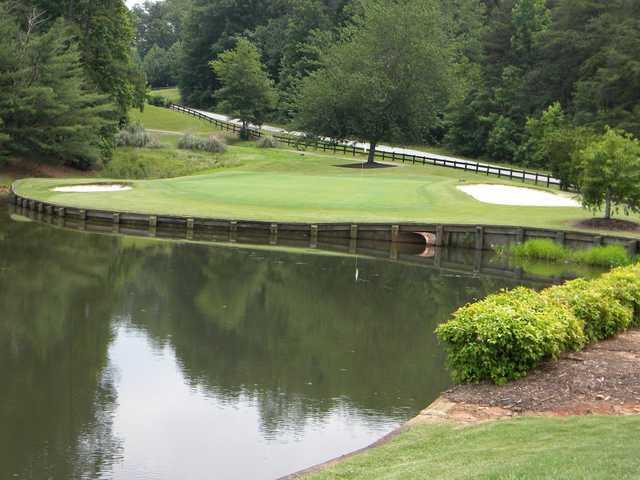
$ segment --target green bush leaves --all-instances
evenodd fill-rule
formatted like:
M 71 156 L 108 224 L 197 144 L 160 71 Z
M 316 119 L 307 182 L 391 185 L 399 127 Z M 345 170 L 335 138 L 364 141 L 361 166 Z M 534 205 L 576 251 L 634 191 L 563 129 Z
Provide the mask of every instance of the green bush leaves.
M 454 313 L 452 320 L 438 327 L 436 334 L 446 345 L 449 366 L 456 381 L 472 383 L 487 380 L 500 384 L 521 378 L 542 361 L 555 358 L 562 352 L 581 349 L 589 342 L 606 339 L 633 326 L 640 326 L 640 264 L 627 267 L 619 268 L 593 281 L 576 280 L 538 292 L 523 287 L 492 295 L 483 300 L 463 307 Z

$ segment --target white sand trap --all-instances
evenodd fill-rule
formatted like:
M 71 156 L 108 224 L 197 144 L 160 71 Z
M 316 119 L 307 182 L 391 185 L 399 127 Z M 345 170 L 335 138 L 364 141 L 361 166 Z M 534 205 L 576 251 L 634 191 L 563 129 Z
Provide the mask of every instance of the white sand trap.
M 132 188 L 129 186 L 121 184 L 96 184 L 92 185 L 79 185 L 63 187 L 58 187 L 53 189 L 54 192 L 69 193 L 87 193 L 110 192 L 114 192 L 131 190 Z
M 534 189 L 501 185 L 478 184 L 474 185 L 457 186 L 459 190 L 471 196 L 480 202 L 499 205 L 523 206 L 564 207 L 581 207 L 580 203 L 572 198 Z

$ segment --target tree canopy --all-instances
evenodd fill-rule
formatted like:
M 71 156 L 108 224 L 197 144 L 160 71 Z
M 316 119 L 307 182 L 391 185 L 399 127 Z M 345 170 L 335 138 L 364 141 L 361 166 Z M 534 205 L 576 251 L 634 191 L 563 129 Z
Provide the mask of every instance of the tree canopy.
M 633 138 L 628 134 L 618 132 L 608 127 L 604 134 L 590 143 L 578 154 L 578 158 L 582 165 L 582 173 L 579 180 L 580 189 L 585 207 L 598 211 L 604 207 L 604 216 L 608 220 L 616 210 L 623 209 L 625 213 L 640 212 L 640 141 Z
M 246 136 L 248 124 L 262 125 L 270 112 L 275 108 L 277 101 L 277 94 L 260 60 L 260 55 L 256 47 L 248 40 L 240 37 L 235 48 L 224 52 L 219 55 L 217 60 L 211 62 L 211 67 L 221 83 L 221 87 L 216 94 L 219 101 L 219 109 L 242 121 L 243 125 L 242 133 Z
M 108 97 L 97 93 L 84 76 L 80 53 L 69 29 L 62 20 L 55 21 L 49 30 L 42 32 L 43 18 L 41 14 L 33 13 L 26 18 L 26 31 L 21 28 L 19 19 L 10 13 L 7 5 L 0 3 L 0 117 L 0 148 L 6 153 L 35 157 L 48 162 L 68 163 L 82 167 L 92 166 L 108 155 L 111 133 L 115 128 L 117 118 L 115 106 L 108 104 Z
M 451 52 L 443 25 L 443 16 L 437 1 L 432 0 L 406 1 L 393 1 L 371 0 L 362 14 L 355 16 L 353 24 L 340 31 L 341 40 L 320 57 L 320 68 L 303 80 L 298 103 L 297 127 L 305 131 L 341 140 L 351 138 L 367 141 L 371 144 L 369 162 L 373 162 L 377 142 L 384 139 L 425 137 L 436 126 L 438 115 L 446 105 L 453 78 L 451 74 Z

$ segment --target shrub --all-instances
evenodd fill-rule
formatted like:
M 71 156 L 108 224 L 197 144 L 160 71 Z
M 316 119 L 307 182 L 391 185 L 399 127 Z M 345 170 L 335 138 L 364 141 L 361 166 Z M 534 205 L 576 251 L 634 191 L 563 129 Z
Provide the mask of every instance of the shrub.
M 532 290 L 523 287 L 510 291 L 492 295 L 481 301 L 466 306 L 455 312 L 452 320 L 440 326 L 436 331 L 439 339 L 447 344 L 448 362 L 456 381 L 473 382 L 488 380 L 500 384 L 523 377 L 531 369 L 547 358 L 556 358 L 563 350 L 580 348 L 584 343 L 584 335 L 580 324 L 567 306 L 555 301 L 549 296 L 543 296 Z
M 628 265 L 632 262 L 632 259 L 625 247 L 621 245 L 609 245 L 605 246 L 600 246 L 574 252 L 573 251 L 572 258 L 574 262 L 597 266 L 608 267 L 608 268 L 617 267 Z
M 540 293 L 524 288 L 489 296 L 485 300 L 465 306 L 454 313 L 453 319 L 439 327 L 436 332 L 440 340 L 446 342 L 449 364 L 456 380 L 466 382 L 489 380 L 499 384 L 520 378 L 545 358 L 553 358 L 565 350 L 580 349 L 588 342 L 606 339 L 634 325 L 640 326 L 640 264 L 618 268 L 594 280 L 579 279 L 549 288 Z
M 159 148 L 162 146 L 157 138 L 149 134 L 140 123 L 131 123 L 126 128 L 121 130 L 116 136 L 116 146 L 121 147 L 127 146 L 130 147 L 141 148 L 145 147 L 150 148 Z
M 628 328 L 633 320 L 633 308 L 629 305 L 620 301 L 613 288 L 601 279 L 590 281 L 579 279 L 560 286 L 551 287 L 542 294 L 568 306 L 572 311 L 574 315 L 581 323 L 586 339 L 590 342 L 606 339 Z
M 566 260 L 570 255 L 570 251 L 561 245 L 550 239 L 532 239 L 522 244 L 511 246 L 511 252 L 517 257 L 529 258 L 552 261 L 559 261 Z
M 165 108 L 171 105 L 170 101 L 164 97 L 160 95 L 151 95 L 150 97 L 149 95 L 147 102 L 151 105 L 161 107 L 165 107 Z
M 263 136 L 258 140 L 256 144 L 258 148 L 275 148 L 279 147 L 279 143 L 278 142 L 275 138 L 267 136 Z
M 192 134 L 185 134 L 178 140 L 178 149 L 196 150 L 205 151 L 212 153 L 224 153 L 226 150 L 226 146 L 224 140 L 213 135 L 206 138 L 199 137 Z
M 619 301 L 633 310 L 633 325 L 640 327 L 640 264 L 636 264 L 622 268 L 617 268 L 602 276 L 598 281 L 608 286 Z

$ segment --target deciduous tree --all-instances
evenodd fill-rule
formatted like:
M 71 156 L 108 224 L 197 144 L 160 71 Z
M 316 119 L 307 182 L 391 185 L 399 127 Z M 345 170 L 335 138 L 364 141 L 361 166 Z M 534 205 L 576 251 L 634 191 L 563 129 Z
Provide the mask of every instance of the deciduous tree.
M 224 112 L 241 120 L 243 125 L 241 135 L 246 138 L 248 126 L 250 123 L 260 126 L 265 121 L 267 114 L 276 107 L 277 95 L 272 81 L 268 76 L 263 65 L 260 60 L 260 55 L 256 47 L 248 39 L 239 38 L 235 48 L 221 53 L 216 60 L 210 63 L 211 67 L 220 81 L 221 87 L 216 93 L 219 108 Z
M 582 173 L 580 177 L 580 189 L 585 207 L 594 210 L 601 210 L 604 206 L 604 217 L 609 220 L 615 211 L 621 208 L 627 213 L 640 211 L 640 142 L 630 135 L 608 128 L 606 132 L 581 151 L 578 156 L 582 163 Z
M 339 140 L 354 139 L 370 142 L 368 163 L 373 163 L 377 144 L 383 140 L 409 140 L 422 138 L 438 123 L 440 114 L 444 109 L 453 79 L 451 74 L 452 56 L 439 3 L 435 0 L 395 1 L 372 0 L 365 3 L 364 12 L 354 18 L 354 24 L 345 28 L 338 43 L 327 50 L 320 60 L 321 68 L 303 80 L 298 101 L 299 112 L 296 119 L 296 126 L 306 131 Z

